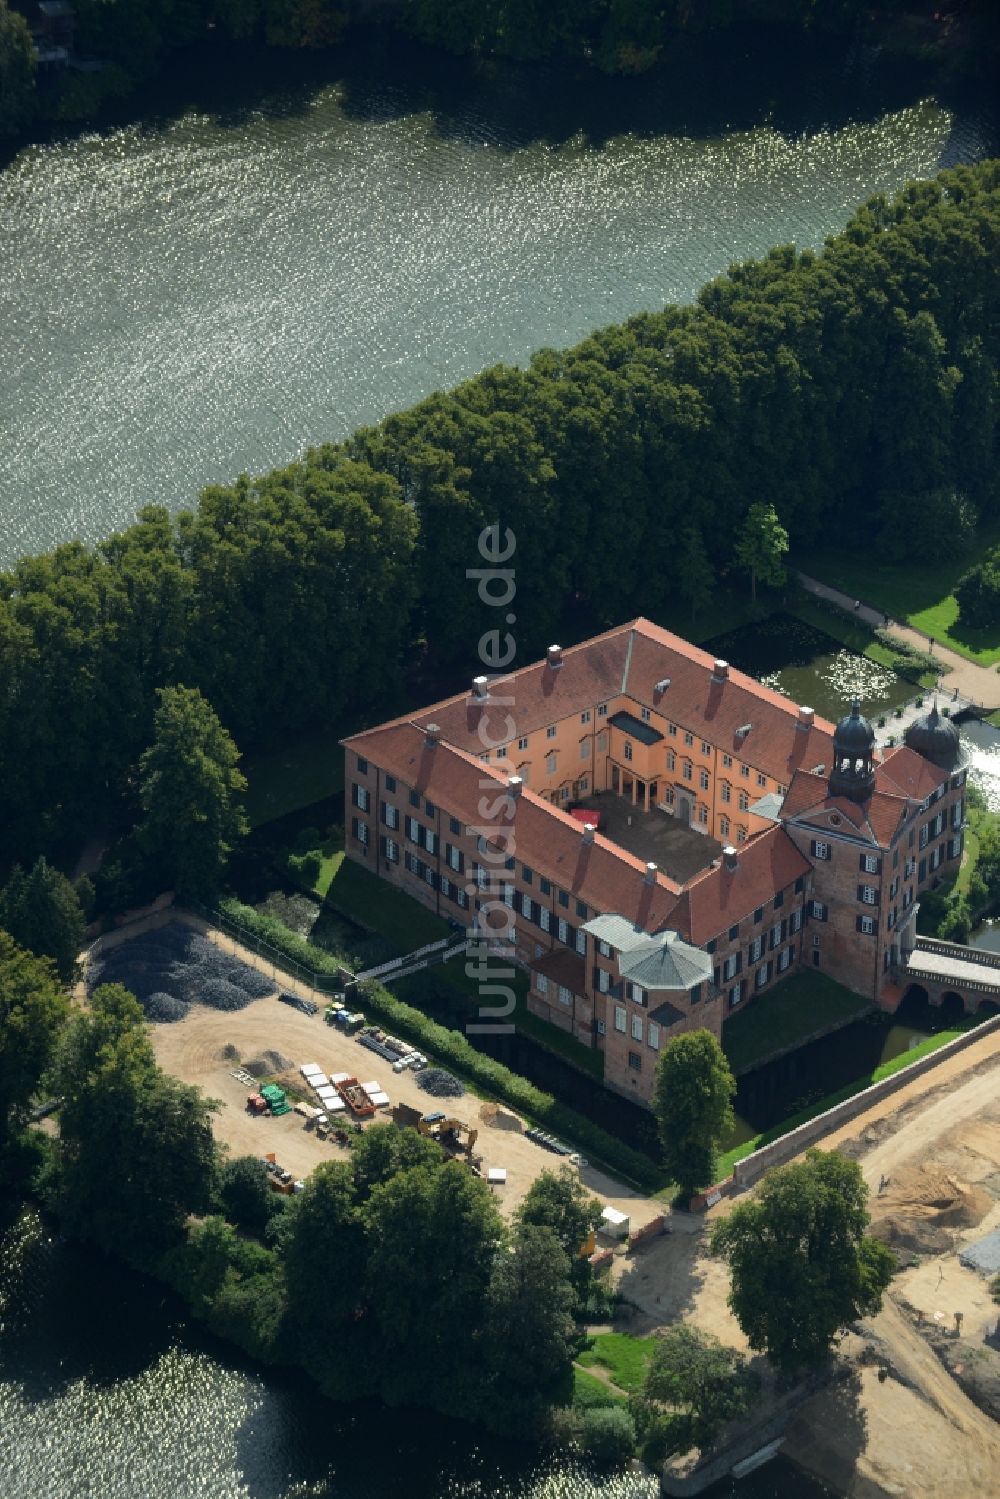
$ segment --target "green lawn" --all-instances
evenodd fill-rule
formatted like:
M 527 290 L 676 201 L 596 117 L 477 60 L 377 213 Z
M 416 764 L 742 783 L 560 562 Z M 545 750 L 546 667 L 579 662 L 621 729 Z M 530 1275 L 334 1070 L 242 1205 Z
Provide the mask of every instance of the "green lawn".
M 255 827 L 343 791 L 344 752 L 338 745 L 338 734 L 332 729 L 312 737 L 295 741 L 278 749 L 249 755 L 243 760 L 241 767 L 249 782 L 244 801 L 251 825 Z
M 871 1010 L 872 1002 L 853 993 L 824 974 L 801 967 L 767 993 L 754 997 L 745 1008 L 734 1013 L 724 1022 L 722 1044 L 733 1071 L 737 1075 L 747 1071 L 775 1053 L 805 1042 L 811 1037 L 840 1023 L 845 1023 Z
M 573 1405 L 576 1409 L 581 1410 L 625 1404 L 625 1398 L 609 1388 L 607 1384 L 574 1365 L 573 1374 L 574 1384 Z
M 963 558 L 920 564 L 887 565 L 873 548 L 861 553 L 830 550 L 796 555 L 792 564 L 808 574 L 889 614 L 896 622 L 903 622 L 984 666 L 1000 662 L 1000 628 L 987 631 L 970 629 L 958 623 L 958 607 L 953 590 L 960 577 L 992 546 L 1000 542 L 1000 522 L 982 529 L 973 547 Z
M 619 1388 L 629 1393 L 637 1392 L 643 1387 L 647 1371 L 656 1343 L 653 1337 L 634 1337 L 624 1333 L 597 1334 L 588 1341 L 589 1347 L 578 1356 L 577 1362 L 585 1367 L 602 1366 Z

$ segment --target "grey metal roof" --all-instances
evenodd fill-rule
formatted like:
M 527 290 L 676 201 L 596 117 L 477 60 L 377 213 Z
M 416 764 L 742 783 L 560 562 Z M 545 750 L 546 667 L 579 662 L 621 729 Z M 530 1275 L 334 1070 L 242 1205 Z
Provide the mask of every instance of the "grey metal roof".
M 639 929 L 619 914 L 606 914 L 598 916 L 583 924 L 582 930 L 607 943 L 619 952 L 619 970 L 623 977 L 650 990 L 688 990 L 712 977 L 712 960 L 701 950 L 687 943 L 673 930 L 652 935 Z
M 777 792 L 769 792 L 750 806 L 750 811 L 760 817 L 775 822 L 779 822 L 785 794 Z
M 620 957 L 619 966 L 622 977 L 649 990 L 688 990 L 712 978 L 712 962 L 707 954 L 685 942 L 676 932 L 667 931 L 645 941 Z
M 986 1274 L 994 1275 L 1000 1270 L 1000 1229 L 995 1229 L 977 1242 L 964 1248 L 959 1254 L 959 1259 L 962 1264 Z
M 651 745 L 660 741 L 664 738 L 663 733 L 626 711 L 622 710 L 615 713 L 608 720 L 611 726 L 615 727 L 644 744 Z
M 635 927 L 633 923 L 618 914 L 604 914 L 596 917 L 582 924 L 583 931 L 623 952 L 627 952 L 649 941 L 649 933 Z

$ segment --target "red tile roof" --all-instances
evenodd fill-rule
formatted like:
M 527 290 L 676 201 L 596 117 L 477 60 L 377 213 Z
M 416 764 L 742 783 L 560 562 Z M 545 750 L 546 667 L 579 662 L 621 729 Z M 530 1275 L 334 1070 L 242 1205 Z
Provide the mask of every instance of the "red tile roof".
M 909 747 L 901 745 L 887 749 L 883 755 L 883 760 L 876 773 L 876 784 L 878 788 L 892 794 L 901 794 L 922 801 L 950 777 L 948 772 L 936 766 Z
M 514 802 L 513 818 L 506 807 L 493 809 L 509 780 L 505 774 L 443 741 L 429 748 L 424 730 L 412 722 L 396 722 L 343 741 L 347 748 L 369 755 L 376 765 L 394 775 L 467 825 L 482 825 L 512 833 L 511 853 L 600 913 L 620 912 L 648 931 L 661 925 L 680 887 L 661 872 L 648 884 L 646 865 L 598 833 L 589 844 L 584 841 L 584 828 L 571 816 L 524 787 Z
M 438 723 L 444 739 L 454 746 L 478 754 L 484 749 L 479 726 L 487 718 L 493 742 L 526 735 L 622 694 L 651 709 L 787 786 L 797 768 L 831 764 L 833 724 L 817 717 L 809 730 L 799 726 L 799 707 L 780 694 L 731 667 L 724 682 L 712 681 L 715 657 L 642 617 L 562 652 L 562 664 L 554 669 L 545 659 L 489 682 L 489 699 L 479 702 L 470 691 L 433 705 L 411 717 L 418 724 Z M 656 694 L 655 684 L 669 677 L 670 687 Z M 744 737 L 735 732 L 748 723 L 752 727 Z
M 530 962 L 529 966 L 532 971 L 542 974 L 553 982 L 563 986 L 576 995 L 583 996 L 587 994 L 586 973 L 586 963 L 582 956 L 566 948 L 557 948 Z
M 727 869 L 725 861 L 695 877 L 684 890 L 663 926 L 678 930 L 683 937 L 701 947 L 747 917 L 755 909 L 772 901 L 775 894 L 811 872 L 811 865 L 780 826 L 774 826 L 738 848 L 736 870 Z
M 800 727 L 799 707 L 782 695 L 731 667 L 723 681 L 713 679 L 714 657 L 645 619 L 635 620 L 625 691 L 641 704 L 655 709 L 677 724 L 787 786 L 796 770 L 831 765 L 833 724 L 816 716 L 810 729 Z M 655 683 L 669 676 L 671 685 L 662 693 L 655 693 Z M 748 724 L 752 727 L 745 736 L 737 736 L 737 730 Z
M 881 847 L 888 847 L 904 821 L 913 800 L 921 801 L 949 776 L 907 747 L 899 746 L 885 750 L 882 762 L 876 766 L 875 790 L 866 802 L 856 803 L 847 798 L 829 796 L 826 777 L 801 771 L 793 778 L 781 808 L 782 821 L 807 818 L 809 814 L 837 811 L 862 833 L 869 836 Z

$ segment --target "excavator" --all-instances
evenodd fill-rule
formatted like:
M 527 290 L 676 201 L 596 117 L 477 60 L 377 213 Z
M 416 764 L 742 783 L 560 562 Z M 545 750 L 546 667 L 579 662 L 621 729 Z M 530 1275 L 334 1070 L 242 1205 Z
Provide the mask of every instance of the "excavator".
M 473 1155 L 473 1150 L 478 1137 L 478 1130 L 470 1127 L 462 1121 L 441 1111 L 430 1112 L 422 1115 L 410 1106 L 399 1104 L 394 1111 L 395 1123 L 416 1129 L 421 1135 L 435 1140 L 447 1156 L 454 1158 L 465 1158 L 473 1171 L 481 1169 L 482 1157 Z

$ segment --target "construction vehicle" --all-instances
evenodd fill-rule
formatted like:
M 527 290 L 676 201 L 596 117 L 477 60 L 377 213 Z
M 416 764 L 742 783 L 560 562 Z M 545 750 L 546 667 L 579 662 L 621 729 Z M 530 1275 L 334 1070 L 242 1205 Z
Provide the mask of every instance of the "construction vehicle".
M 348 1077 L 336 1083 L 337 1091 L 354 1114 L 361 1118 L 370 1118 L 375 1114 L 376 1110 L 375 1106 L 368 1094 L 364 1090 L 356 1077 Z
M 291 1106 L 288 1102 L 284 1091 L 276 1084 L 266 1084 L 260 1088 L 260 1095 L 269 1108 L 272 1115 L 276 1117 L 283 1115 L 291 1111 Z
M 422 1115 L 417 1124 L 418 1132 L 437 1141 L 446 1152 L 451 1155 L 463 1154 L 471 1157 L 472 1151 L 478 1136 L 478 1130 L 472 1129 L 457 1118 L 446 1116 L 442 1110 Z

